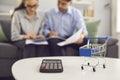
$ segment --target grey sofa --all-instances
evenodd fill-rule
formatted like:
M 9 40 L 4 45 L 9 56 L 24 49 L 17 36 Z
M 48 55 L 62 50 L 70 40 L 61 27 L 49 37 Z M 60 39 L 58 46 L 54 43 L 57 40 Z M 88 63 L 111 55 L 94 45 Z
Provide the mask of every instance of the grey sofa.
M 4 77 L 12 75 L 11 74 L 11 67 L 13 63 L 17 60 L 18 60 L 18 56 L 19 57 L 17 53 L 17 48 L 13 45 L 11 44 L 10 37 L 10 26 L 11 20 L 9 16 L 0 16 L 0 24 L 2 25 L 3 31 L 4 31 L 6 36 L 8 40 L 9 41 L 1 42 L 0 43 L 0 77 Z
M 21 55 L 18 51 L 17 47 L 13 45 L 10 39 L 10 34 L 11 24 L 11 20 L 10 16 L 0 16 L 0 23 L 2 26 L 4 32 L 8 39 L 8 41 L 2 42 L 0 42 L 0 77 L 7 77 L 11 76 L 11 67 L 14 62 L 20 59 L 21 59 L 22 56 Z M 118 40 L 116 39 L 110 39 L 107 45 L 107 52 L 106 57 L 118 58 L 118 46 L 117 44 Z M 76 56 L 76 55 L 73 49 L 71 48 L 66 49 L 67 52 L 65 54 L 65 56 Z M 43 47 L 45 48 L 40 50 L 44 53 L 47 53 L 48 51 L 46 47 Z

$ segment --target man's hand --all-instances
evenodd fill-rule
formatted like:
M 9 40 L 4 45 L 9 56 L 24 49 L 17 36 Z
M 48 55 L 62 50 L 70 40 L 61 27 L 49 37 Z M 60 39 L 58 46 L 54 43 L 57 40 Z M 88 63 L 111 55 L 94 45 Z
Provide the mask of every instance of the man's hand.
M 84 42 L 84 40 L 85 39 L 81 38 L 79 40 L 74 43 L 76 44 L 80 44 Z
M 81 35 L 81 38 L 74 43 L 78 44 L 82 44 L 84 42 L 85 34 L 83 32 Z
M 49 35 L 49 37 L 54 37 L 58 36 L 58 33 L 56 32 L 50 32 Z

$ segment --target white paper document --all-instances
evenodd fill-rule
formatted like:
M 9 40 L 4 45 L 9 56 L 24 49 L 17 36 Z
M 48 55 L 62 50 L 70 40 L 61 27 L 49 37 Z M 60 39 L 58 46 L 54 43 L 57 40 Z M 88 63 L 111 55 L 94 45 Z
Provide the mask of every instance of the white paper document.
M 47 40 L 57 38 L 57 39 L 66 40 L 64 38 L 56 37 L 50 37 L 52 38 L 39 39 L 28 39 L 26 40 L 26 44 L 30 44 L 41 45 L 48 45 L 48 44 Z
M 48 45 L 48 42 L 46 40 L 42 40 L 32 39 L 27 39 L 26 42 L 26 44 L 30 44 L 41 45 Z
M 74 34 L 70 37 L 64 41 L 58 43 L 59 46 L 63 46 L 74 43 L 81 38 L 81 34 L 83 30 L 84 29 L 81 29 L 79 30 Z

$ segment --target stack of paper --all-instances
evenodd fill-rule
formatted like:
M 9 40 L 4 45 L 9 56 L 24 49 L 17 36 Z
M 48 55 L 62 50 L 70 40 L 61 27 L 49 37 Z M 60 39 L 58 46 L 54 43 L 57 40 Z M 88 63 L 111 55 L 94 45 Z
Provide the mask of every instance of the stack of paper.
M 74 43 L 81 38 L 81 34 L 83 29 L 81 29 L 78 31 L 70 37 L 64 41 L 58 43 L 59 46 L 63 46 Z
M 43 39 L 27 39 L 26 42 L 26 44 L 30 44 L 43 45 L 48 45 L 48 44 L 47 40 Z
M 66 40 L 65 39 L 59 37 L 55 37 L 43 39 L 30 39 L 26 40 L 26 44 L 30 44 L 43 45 L 48 45 L 47 39 L 48 41 L 48 39 L 57 38 L 66 41 L 64 41 L 60 42 L 56 45 L 63 46 L 74 43 L 81 38 L 81 34 L 83 30 L 84 29 L 81 29 L 77 31 L 77 32 L 67 39 Z

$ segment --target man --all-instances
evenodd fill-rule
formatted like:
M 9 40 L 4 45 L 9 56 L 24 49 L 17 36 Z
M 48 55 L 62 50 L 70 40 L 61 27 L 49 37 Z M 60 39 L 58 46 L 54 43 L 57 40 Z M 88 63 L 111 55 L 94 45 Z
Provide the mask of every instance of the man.
M 85 36 L 86 37 L 88 33 L 83 19 L 82 15 L 80 11 L 76 9 L 71 6 L 72 4 L 72 0 L 58 0 L 58 7 L 52 9 L 46 12 L 46 20 L 43 31 L 44 35 L 50 38 L 52 39 L 50 39 L 48 40 L 49 46 L 49 48 L 51 52 L 50 54 L 54 56 L 62 56 L 63 54 L 61 50 L 63 47 L 58 46 L 57 43 L 63 41 L 57 38 L 51 38 L 52 37 L 58 37 L 67 39 L 69 37 L 76 31 L 74 30 L 78 30 L 82 28 L 83 30 L 82 35 L 81 33 L 81 37 L 77 42 L 76 40 L 75 44 L 67 45 L 72 47 L 75 48 L 78 52 L 79 50 L 78 48 L 83 45 L 86 44 L 87 40 L 86 42 Z M 77 54 L 78 56 L 78 53 Z

